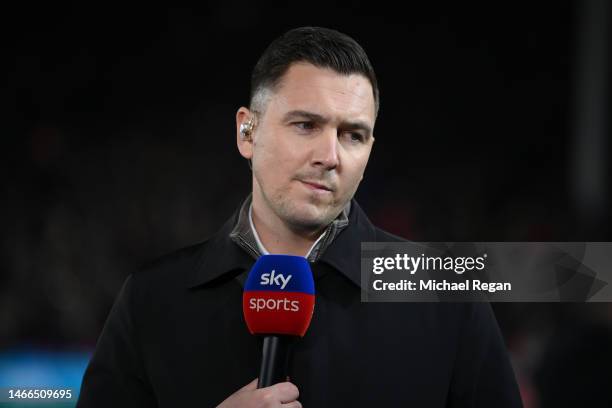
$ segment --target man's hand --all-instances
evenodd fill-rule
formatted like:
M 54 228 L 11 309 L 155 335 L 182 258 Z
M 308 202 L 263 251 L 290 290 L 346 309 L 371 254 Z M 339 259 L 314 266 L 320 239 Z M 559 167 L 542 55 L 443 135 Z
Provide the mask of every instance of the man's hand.
M 250 383 L 240 389 L 223 401 L 217 408 L 275 408 L 279 407 L 286 408 L 302 408 L 301 404 L 297 399 L 299 395 L 298 388 L 293 384 L 289 382 L 283 382 L 265 388 L 257 389 L 257 378 Z

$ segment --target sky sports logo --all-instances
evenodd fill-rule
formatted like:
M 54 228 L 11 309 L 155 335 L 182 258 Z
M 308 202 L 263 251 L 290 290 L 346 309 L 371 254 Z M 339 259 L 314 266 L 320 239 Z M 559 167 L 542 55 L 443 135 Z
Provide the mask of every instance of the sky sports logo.
M 314 288 L 314 282 L 308 261 L 302 257 L 286 255 L 264 255 L 259 258 L 251 270 L 246 280 L 243 295 L 243 311 L 247 325 L 252 334 L 281 333 L 302 336 L 310 322 L 314 308 L 315 295 Z
M 266 293 L 264 297 L 253 297 L 249 299 L 249 308 L 258 312 L 266 310 L 275 311 L 283 311 L 298 312 L 300 309 L 299 305 L 300 305 L 299 299 L 288 299 L 284 294 L 282 298 L 275 298 L 278 292 L 274 292 L 270 293 Z M 269 273 L 260 274 L 260 279 L 259 286 L 264 287 L 269 286 L 285 290 L 293 275 L 284 275 L 273 270 Z

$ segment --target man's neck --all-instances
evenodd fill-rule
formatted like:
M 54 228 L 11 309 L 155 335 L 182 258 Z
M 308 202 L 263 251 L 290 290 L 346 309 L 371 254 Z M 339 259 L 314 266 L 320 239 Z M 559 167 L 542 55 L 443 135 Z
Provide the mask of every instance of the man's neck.
M 316 231 L 304 231 L 298 232 L 293 230 L 275 216 L 261 216 L 261 210 L 253 203 L 251 210 L 251 216 L 255 231 L 265 249 L 270 253 L 277 254 L 287 254 L 301 256 L 307 256 L 314 244 L 324 231 L 324 227 Z

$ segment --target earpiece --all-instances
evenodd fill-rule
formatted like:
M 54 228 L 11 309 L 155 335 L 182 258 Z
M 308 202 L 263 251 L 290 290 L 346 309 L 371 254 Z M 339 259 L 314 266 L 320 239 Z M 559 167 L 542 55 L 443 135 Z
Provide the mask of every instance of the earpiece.
M 245 122 L 240 125 L 240 132 L 242 137 L 246 139 L 246 138 L 250 137 L 251 134 L 254 128 L 254 118 L 252 117 L 247 121 Z

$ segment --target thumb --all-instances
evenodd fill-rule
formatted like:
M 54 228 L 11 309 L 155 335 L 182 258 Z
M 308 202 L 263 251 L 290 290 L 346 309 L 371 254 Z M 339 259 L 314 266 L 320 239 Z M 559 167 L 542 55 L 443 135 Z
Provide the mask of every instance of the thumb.
M 258 377 L 251 381 L 251 382 L 240 389 L 239 391 L 253 391 L 257 389 Z

